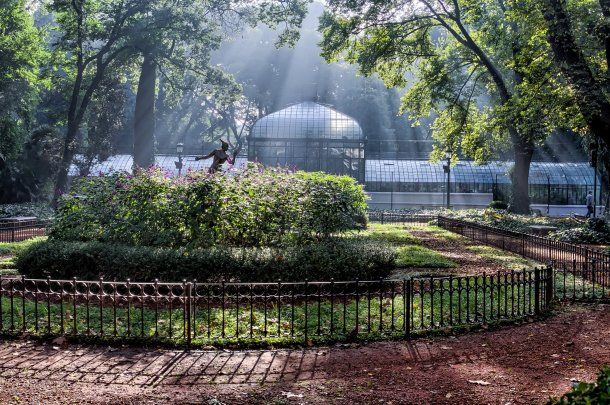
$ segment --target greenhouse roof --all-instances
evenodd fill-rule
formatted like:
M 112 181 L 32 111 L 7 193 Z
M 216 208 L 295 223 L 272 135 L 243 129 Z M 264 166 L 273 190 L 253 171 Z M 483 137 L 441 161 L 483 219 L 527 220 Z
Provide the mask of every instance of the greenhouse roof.
M 447 181 L 444 171 L 442 162 L 434 163 L 424 160 L 376 160 L 366 159 L 365 182 L 438 183 Z M 593 168 L 587 163 L 560 163 L 532 162 L 529 177 L 530 184 L 552 184 L 593 185 L 594 173 Z M 510 183 L 508 172 L 514 163 L 511 162 L 500 162 L 496 161 L 483 165 L 478 165 L 471 161 L 460 161 L 451 167 L 451 183 Z
M 358 141 L 364 138 L 360 125 L 352 118 L 330 107 L 313 102 L 301 102 L 270 114 L 258 120 L 252 129 L 251 136 L 255 138 L 290 139 L 328 139 Z

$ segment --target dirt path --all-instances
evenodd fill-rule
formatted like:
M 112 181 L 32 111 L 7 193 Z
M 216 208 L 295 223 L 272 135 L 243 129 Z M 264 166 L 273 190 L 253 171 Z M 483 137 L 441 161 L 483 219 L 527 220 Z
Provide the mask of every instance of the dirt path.
M 458 235 L 452 238 L 446 238 L 438 235 L 434 232 L 423 229 L 408 230 L 411 234 L 419 239 L 422 245 L 439 252 L 459 265 L 455 268 L 442 269 L 442 273 L 456 273 L 466 275 L 479 275 L 485 273 L 489 274 L 499 271 L 504 272 L 508 270 L 501 262 L 488 257 L 483 257 L 467 247 L 480 246 L 483 244 Z M 519 256 L 508 252 L 501 252 L 504 257 L 514 256 L 516 260 L 527 261 Z M 419 271 L 422 269 L 415 269 Z
M 610 363 L 610 305 L 575 306 L 548 320 L 498 330 L 459 336 L 403 342 L 380 343 L 343 347 L 258 351 L 198 351 L 186 352 L 166 350 L 73 346 L 62 348 L 19 341 L 0 343 L 0 403 L 205 403 L 214 398 L 224 403 L 466 403 L 543 403 L 550 395 L 559 395 L 570 387 L 571 379 L 592 380 L 602 365 Z

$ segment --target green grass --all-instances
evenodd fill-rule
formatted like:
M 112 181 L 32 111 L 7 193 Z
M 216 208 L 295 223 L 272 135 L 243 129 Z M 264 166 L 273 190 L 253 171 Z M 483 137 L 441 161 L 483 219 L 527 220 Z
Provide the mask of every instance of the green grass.
M 4 256 L 7 255 L 15 255 L 35 243 L 46 240 L 48 238 L 45 236 L 41 237 L 37 237 L 23 241 L 19 242 L 7 243 L 0 243 L 0 255 Z
M 461 235 L 439 227 L 435 225 L 429 225 L 425 230 L 437 238 L 448 241 L 466 241 L 467 239 Z
M 542 266 L 542 264 L 533 260 L 528 259 L 494 247 L 483 245 L 476 245 L 472 246 L 468 246 L 465 248 L 475 253 L 482 258 L 488 259 L 500 265 L 504 268 L 510 270 L 520 270 L 524 268 L 532 269 L 531 268 Z
M 421 241 L 399 225 L 389 224 L 380 225 L 382 224 L 370 224 L 367 230 L 360 232 L 357 235 L 364 238 L 387 243 L 394 246 L 400 246 L 414 244 L 420 244 Z
M 425 247 L 416 245 L 412 246 L 403 246 L 398 249 L 398 258 L 396 263 L 398 267 L 405 268 L 403 267 L 446 268 L 452 268 L 457 267 L 457 264 L 440 253 Z
M 359 237 L 383 242 L 396 247 L 398 255 L 396 266 L 399 268 L 417 267 L 422 268 L 452 268 L 457 267 L 457 264 L 435 250 L 421 246 L 421 240 L 409 231 L 417 230 L 437 233 L 442 236 L 449 235 L 456 235 L 437 227 L 420 224 L 387 224 L 370 224 L 368 230 L 358 233 Z

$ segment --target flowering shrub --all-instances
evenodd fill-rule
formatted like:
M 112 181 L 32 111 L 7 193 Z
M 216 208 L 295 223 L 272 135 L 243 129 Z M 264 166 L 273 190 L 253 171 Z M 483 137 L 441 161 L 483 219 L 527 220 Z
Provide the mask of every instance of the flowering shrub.
M 105 176 L 85 178 L 77 181 L 69 194 L 63 196 L 50 232 L 51 239 L 75 241 L 98 241 L 137 246 L 154 246 L 199 248 L 217 245 L 238 246 L 271 246 L 284 245 L 306 240 L 326 238 L 335 233 L 361 228 L 366 222 L 366 199 L 362 188 L 353 178 L 319 173 L 290 172 L 280 169 L 265 169 L 261 166 L 252 164 L 246 169 L 233 175 L 192 172 L 181 178 L 169 178 L 157 169 L 142 171 L 133 176 L 122 173 Z

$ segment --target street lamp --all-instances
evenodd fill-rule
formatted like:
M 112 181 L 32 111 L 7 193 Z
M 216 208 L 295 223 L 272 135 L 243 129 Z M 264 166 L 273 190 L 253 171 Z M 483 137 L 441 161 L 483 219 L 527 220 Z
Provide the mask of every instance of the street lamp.
M 184 144 L 181 142 L 176 145 L 176 150 L 178 157 L 178 161 L 174 162 L 176 167 L 178 170 L 178 176 L 181 176 L 181 171 L 183 167 L 183 159 L 182 155 L 184 150 Z
M 597 178 L 598 148 L 597 143 L 593 142 L 590 146 L 591 154 L 591 165 L 594 169 L 593 190 L 593 218 L 596 218 L 597 206 Z
M 446 157 L 446 164 L 443 165 L 443 169 L 444 171 L 447 175 L 446 190 L 447 197 L 446 198 L 446 208 L 450 210 L 450 183 L 451 161 L 451 156 L 452 156 L 450 152 L 446 152 L 445 159 Z
M 393 199 L 394 191 L 394 171 L 393 169 L 394 163 L 384 163 L 385 166 L 390 166 L 392 167 L 391 176 L 391 205 L 390 209 L 393 210 L 393 203 L 394 197 Z

